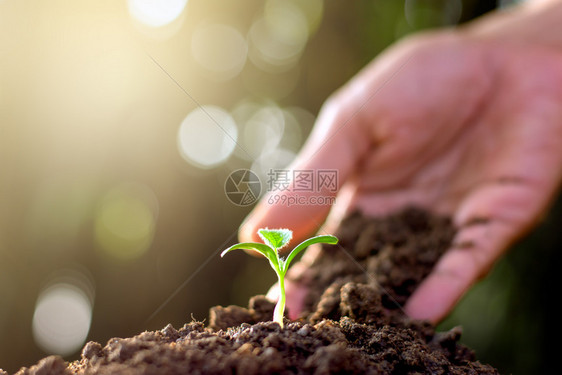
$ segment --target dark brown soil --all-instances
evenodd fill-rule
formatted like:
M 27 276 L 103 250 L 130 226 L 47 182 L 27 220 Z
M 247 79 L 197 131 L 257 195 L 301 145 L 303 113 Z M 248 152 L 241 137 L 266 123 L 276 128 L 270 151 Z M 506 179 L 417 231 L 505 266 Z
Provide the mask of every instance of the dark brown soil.
M 192 322 L 177 330 L 170 325 L 159 331 L 142 333 L 132 338 L 109 340 L 105 347 L 92 341 L 83 348 L 81 361 L 67 363 L 57 356 L 47 357 L 31 368 L 22 368 L 18 374 L 266 374 L 498 374 L 495 368 L 477 362 L 472 351 L 458 343 L 461 333 L 460 328 L 438 334 L 429 323 L 411 320 L 404 316 L 401 307 L 449 245 L 455 231 L 447 218 L 433 216 L 422 210 L 411 208 L 397 214 L 382 218 L 368 219 L 357 213 L 347 218 L 336 235 L 340 238 L 340 246 L 323 246 L 323 253 L 299 280 L 311 288 L 306 303 L 306 310 L 298 321 L 288 322 L 282 330 L 277 323 L 270 322 L 274 306 L 262 296 L 251 298 L 248 309 L 235 306 L 211 308 L 209 327 L 199 322 Z

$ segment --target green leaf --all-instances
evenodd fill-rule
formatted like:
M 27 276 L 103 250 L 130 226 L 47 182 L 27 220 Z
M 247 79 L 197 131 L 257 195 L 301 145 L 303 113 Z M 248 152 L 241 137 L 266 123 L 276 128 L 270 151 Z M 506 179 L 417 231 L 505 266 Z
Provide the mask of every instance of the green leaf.
M 232 246 L 228 248 L 221 253 L 221 257 L 224 257 L 225 254 L 236 249 L 253 250 L 257 251 L 266 257 L 270 262 L 276 271 L 280 270 L 277 255 L 274 249 L 269 246 L 265 244 L 250 242 L 246 243 L 240 243 Z
M 319 235 L 321 236 L 316 236 L 306 240 L 301 243 L 291 251 L 286 260 L 283 262 L 281 270 L 284 276 L 291 262 L 298 254 L 309 246 L 316 243 L 337 244 L 338 242 L 338 238 L 334 236 L 330 235 Z
M 292 237 L 292 231 L 288 229 L 273 229 L 263 228 L 258 230 L 258 235 L 263 239 L 264 243 L 277 250 L 283 247 L 288 244 Z

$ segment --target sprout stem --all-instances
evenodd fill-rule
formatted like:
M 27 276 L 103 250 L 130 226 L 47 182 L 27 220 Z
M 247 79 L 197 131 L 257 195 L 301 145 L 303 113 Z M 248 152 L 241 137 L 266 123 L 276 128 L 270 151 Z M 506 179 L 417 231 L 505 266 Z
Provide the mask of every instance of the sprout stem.
M 284 325 L 283 321 L 285 306 L 285 298 L 284 275 L 278 273 L 279 287 L 280 293 L 279 298 L 274 310 L 273 321 L 278 323 L 282 329 Z

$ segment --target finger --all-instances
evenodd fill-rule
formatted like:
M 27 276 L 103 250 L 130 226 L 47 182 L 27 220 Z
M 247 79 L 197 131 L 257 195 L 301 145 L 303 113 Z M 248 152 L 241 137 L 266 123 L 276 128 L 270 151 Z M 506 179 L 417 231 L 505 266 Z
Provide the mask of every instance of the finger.
M 298 319 L 303 308 L 305 298 L 308 292 L 306 288 L 295 282 L 288 280 L 285 281 L 286 299 L 286 304 L 285 302 L 287 316 L 292 320 Z M 279 298 L 280 291 L 277 282 L 269 290 L 266 296 L 269 300 L 276 302 Z
M 257 229 L 264 226 L 277 227 L 288 227 L 294 230 L 295 242 L 300 241 L 317 230 L 324 221 L 329 212 L 332 201 L 328 200 L 321 204 L 314 204 L 310 199 L 317 195 L 329 198 L 337 197 L 340 187 L 344 186 L 357 169 L 366 154 L 375 155 L 375 145 L 382 144 L 387 137 L 391 127 L 381 125 L 379 119 L 382 106 L 377 104 L 381 100 L 388 104 L 395 101 L 395 96 L 390 95 L 390 99 L 381 92 L 390 83 L 394 81 L 395 75 L 404 74 L 403 69 L 410 59 L 409 47 L 405 45 L 386 55 L 376 59 L 351 80 L 340 92 L 325 104 L 311 135 L 291 168 L 296 171 L 310 170 L 316 173 L 327 170 L 336 171 L 338 186 L 335 191 L 322 189 L 317 179 L 314 193 L 294 191 L 295 183 L 290 184 L 289 190 L 281 192 L 271 192 L 263 198 L 240 229 L 239 235 L 242 240 L 255 240 Z M 293 200 L 299 196 L 304 204 L 289 206 L 281 202 Z M 271 204 L 267 201 L 274 194 L 282 204 Z M 343 204 L 344 211 L 348 205 Z M 333 217 L 341 217 L 341 213 Z
M 472 285 L 488 272 L 495 262 L 511 244 L 528 231 L 544 211 L 556 187 L 555 181 L 532 181 L 516 179 L 499 179 L 494 183 L 486 184 L 469 196 L 458 211 L 454 219 L 459 231 L 455 237 L 452 248 L 443 256 L 431 273 L 410 298 L 405 307 L 407 314 L 414 318 L 428 320 L 436 323 L 444 318 Z
M 289 169 L 297 174 L 303 171 L 311 171 L 313 178 L 310 192 L 299 189 L 298 180 L 292 180 L 288 188 L 282 191 L 270 191 L 258 204 L 240 228 L 239 235 L 241 241 L 258 241 L 256 233 L 258 229 L 263 227 L 278 228 L 288 228 L 293 230 L 293 240 L 296 244 L 318 230 L 326 218 L 335 200 L 340 188 L 352 174 L 361 158 L 369 149 L 371 141 L 363 132 L 356 118 L 357 105 L 352 105 L 354 94 L 346 93 L 346 102 L 335 99 L 326 104 L 321 113 L 313 131 L 302 151 Z
M 406 312 L 411 318 L 426 320 L 437 323 L 447 315 L 466 292 L 492 265 L 502 251 L 506 246 L 512 230 L 502 223 L 490 223 L 472 228 L 467 233 L 463 233 L 458 237 L 465 237 L 464 241 L 457 237 L 458 245 L 450 249 L 439 261 L 432 272 L 422 283 L 410 298 L 405 307 Z
M 314 257 L 318 256 L 320 248 L 318 247 L 314 247 L 306 252 L 302 260 L 294 264 L 294 265 L 289 271 L 285 280 L 286 302 L 286 307 L 288 311 L 288 315 L 290 319 L 297 319 L 301 314 L 304 304 L 305 299 L 308 293 L 308 288 L 303 284 L 297 281 L 306 271 L 312 262 Z M 276 302 L 279 298 L 280 290 L 277 282 L 269 290 L 266 297 L 272 301 Z

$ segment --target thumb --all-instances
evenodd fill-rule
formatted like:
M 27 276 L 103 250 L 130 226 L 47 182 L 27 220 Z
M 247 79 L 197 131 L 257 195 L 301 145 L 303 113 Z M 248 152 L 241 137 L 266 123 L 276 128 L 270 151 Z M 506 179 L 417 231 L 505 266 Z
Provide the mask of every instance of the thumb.
M 257 230 L 264 227 L 277 228 L 290 228 L 293 232 L 293 242 L 298 243 L 319 229 L 326 218 L 342 184 L 348 180 L 358 162 L 368 149 L 370 141 L 364 134 L 356 118 L 357 111 L 352 111 L 350 106 L 340 100 L 332 99 L 325 104 L 310 136 L 302 150 L 291 165 L 284 171 L 290 182 L 281 188 L 270 183 L 268 191 L 242 225 L 239 231 L 240 241 L 258 241 Z

